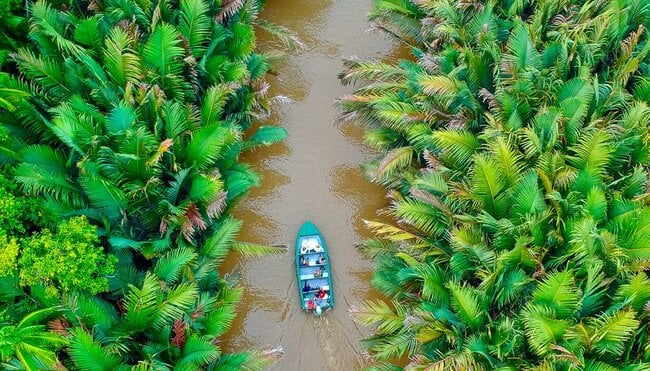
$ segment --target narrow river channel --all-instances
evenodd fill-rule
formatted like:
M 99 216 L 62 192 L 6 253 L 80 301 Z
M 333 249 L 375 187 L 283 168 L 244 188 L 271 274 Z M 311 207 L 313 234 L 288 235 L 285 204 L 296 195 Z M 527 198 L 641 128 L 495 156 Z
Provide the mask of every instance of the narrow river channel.
M 337 97 L 350 92 L 351 88 L 341 86 L 337 78 L 343 57 L 353 56 L 394 59 L 399 52 L 395 46 L 381 34 L 364 32 L 370 27 L 365 18 L 371 4 L 371 0 L 269 0 L 261 18 L 291 28 L 305 43 L 307 49 L 290 53 L 275 77 L 270 75 L 271 95 L 282 94 L 291 98 L 295 103 L 277 108 L 269 123 L 285 126 L 290 135 L 285 143 L 248 154 L 241 160 L 256 165 L 263 178 L 262 184 L 237 209 L 235 216 L 244 221 L 245 229 L 239 238 L 244 241 L 290 245 L 287 255 L 246 260 L 236 257 L 228 259 L 223 268 L 239 273 L 245 293 L 232 329 L 223 339 L 224 351 L 282 346 L 285 354 L 272 370 L 347 370 L 358 368 L 363 362 L 362 350 L 358 341 L 367 334 L 367 329 L 357 326 L 349 317 L 350 305 L 374 296 L 369 284 L 372 268 L 370 263 L 361 259 L 354 246 L 359 240 L 369 236 L 361 220 L 375 218 L 376 211 L 385 206 L 384 190 L 364 180 L 357 164 L 373 155 L 362 145 L 362 129 L 354 125 L 336 123 L 337 112 L 333 105 Z M 310 219 L 319 227 L 328 245 L 332 267 L 335 308 L 320 318 L 301 312 L 295 273 L 293 248 L 296 234 L 303 221 Z M 264 35 L 260 35 L 259 44 L 265 45 Z

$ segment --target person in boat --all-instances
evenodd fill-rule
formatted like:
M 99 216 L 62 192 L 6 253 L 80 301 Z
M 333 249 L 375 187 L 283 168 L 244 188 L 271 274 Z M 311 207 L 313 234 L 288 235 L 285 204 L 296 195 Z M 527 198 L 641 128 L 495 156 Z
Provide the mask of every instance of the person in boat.
M 325 264 L 325 259 L 323 255 L 320 255 L 318 260 L 318 264 L 322 265 Z
M 319 267 L 316 271 L 315 270 L 313 274 L 314 276 L 315 277 L 322 277 L 324 272 L 324 269 L 321 267 Z
M 309 265 L 308 259 L 304 256 L 300 258 L 300 265 L 301 267 L 305 267 Z
M 308 292 L 311 291 L 311 288 L 307 282 L 305 282 L 305 286 L 304 284 L 302 291 L 304 292 Z
M 316 309 L 329 307 L 329 304 L 328 295 L 324 289 L 320 288 L 318 292 L 314 295 L 314 299 L 316 307 Z M 318 312 L 317 310 L 317 314 L 321 314 Z

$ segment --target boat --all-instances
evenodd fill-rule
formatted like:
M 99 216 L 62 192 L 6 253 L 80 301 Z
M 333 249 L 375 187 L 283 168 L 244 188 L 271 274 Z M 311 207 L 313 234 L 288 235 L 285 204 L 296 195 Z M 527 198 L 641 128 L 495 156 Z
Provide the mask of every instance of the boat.
M 325 241 L 317 227 L 311 221 L 306 221 L 299 230 L 296 241 L 295 258 L 298 286 L 301 302 L 302 310 L 319 315 L 325 311 L 333 308 L 334 304 L 331 275 L 330 262 Z

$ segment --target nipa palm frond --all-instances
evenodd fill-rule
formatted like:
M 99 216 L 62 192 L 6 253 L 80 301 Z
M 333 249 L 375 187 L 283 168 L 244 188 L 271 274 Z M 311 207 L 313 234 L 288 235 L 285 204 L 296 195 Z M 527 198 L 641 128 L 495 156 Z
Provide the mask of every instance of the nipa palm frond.
M 384 335 L 398 333 L 404 331 L 404 323 L 406 316 L 406 308 L 396 301 L 392 301 L 390 305 L 382 300 L 376 300 L 374 301 L 367 301 L 353 307 L 350 311 L 353 318 L 363 324 L 371 326 L 377 325 L 377 333 Z
M 115 355 L 105 350 L 99 343 L 95 341 L 91 335 L 81 328 L 75 328 L 72 332 L 73 335 L 69 349 L 69 353 L 72 360 L 76 366 L 83 370 L 103 370 L 107 371 L 116 369 L 120 364 L 120 359 Z
M 593 348 L 600 354 L 604 354 L 608 353 L 619 357 L 625 350 L 631 334 L 640 326 L 640 321 L 636 319 L 635 311 L 630 310 L 622 310 L 610 314 L 604 315 L 594 320 L 589 326 L 591 340 Z
M 168 284 L 172 284 L 178 281 L 183 270 L 187 270 L 196 260 L 198 256 L 192 248 L 177 248 L 168 252 L 159 259 L 155 266 L 154 271 L 158 277 L 165 281 Z
M 259 256 L 272 255 L 285 254 L 287 250 L 286 246 L 272 246 L 247 242 L 234 241 L 231 246 L 231 250 L 239 253 L 245 257 L 252 257 Z
M 574 279 L 573 273 L 569 271 L 563 271 L 551 274 L 541 283 L 539 283 L 533 295 L 534 303 L 541 306 L 553 310 L 557 318 L 571 318 L 578 308 L 579 303 L 579 299 Z
M 451 306 L 458 315 L 461 320 L 472 329 L 475 330 L 479 328 L 485 321 L 483 306 L 481 299 L 478 293 L 470 288 L 462 286 L 456 282 L 451 281 L 447 283 L 447 287 L 449 290 L 451 302 Z
M 180 9 L 178 27 L 178 31 L 185 37 L 188 42 L 193 55 L 198 58 L 204 51 L 211 32 L 210 27 L 210 20 L 208 16 L 209 8 L 207 3 L 202 0 L 183 0 L 180 4 Z

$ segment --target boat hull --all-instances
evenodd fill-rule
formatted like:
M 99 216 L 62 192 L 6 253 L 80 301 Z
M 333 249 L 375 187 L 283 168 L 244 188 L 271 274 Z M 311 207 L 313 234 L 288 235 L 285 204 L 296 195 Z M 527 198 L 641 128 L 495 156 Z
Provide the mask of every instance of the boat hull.
M 295 262 L 299 293 L 301 301 L 301 308 L 306 311 L 320 314 L 324 311 L 333 308 L 334 304 L 334 299 L 331 275 L 331 267 L 326 244 L 322 235 L 316 226 L 308 220 L 302 226 L 299 231 L 296 239 L 295 258 Z

